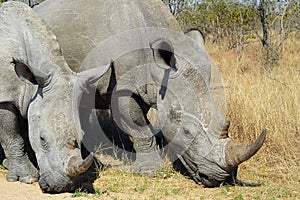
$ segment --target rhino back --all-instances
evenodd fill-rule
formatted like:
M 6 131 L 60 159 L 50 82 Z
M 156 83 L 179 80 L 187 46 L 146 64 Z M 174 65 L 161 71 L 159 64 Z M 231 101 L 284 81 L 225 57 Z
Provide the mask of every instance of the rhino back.
M 32 94 L 34 93 L 35 87 L 20 80 L 15 73 L 13 65 L 11 64 L 12 58 L 19 59 L 25 63 L 33 69 L 37 69 L 46 74 L 50 72 L 57 71 L 63 72 L 70 71 L 62 55 L 55 35 L 50 30 L 44 21 L 28 6 L 23 3 L 12 1 L 0 4 L 0 66 L 0 102 L 12 102 L 21 112 L 23 114 L 22 108 L 28 104 Z
M 146 27 L 156 27 L 165 28 L 173 30 L 180 30 L 179 24 L 160 0 L 149 0 L 145 1 L 137 0 L 91 0 L 83 1 L 77 0 L 69 1 L 59 0 L 51 1 L 49 0 L 34 8 L 38 14 L 49 24 L 56 35 L 57 35 L 65 57 L 69 65 L 73 70 L 77 71 L 89 52 L 106 39 L 116 34 L 137 28 Z
M 16 105 L 19 101 L 20 95 L 24 89 L 25 85 L 17 76 L 14 70 L 13 66 L 10 62 L 12 61 L 12 57 L 17 58 L 21 58 L 25 56 L 25 49 L 23 45 L 23 39 L 20 35 L 18 29 L 17 23 L 13 23 L 12 20 L 16 17 L 11 15 L 19 10 L 12 12 L 12 10 L 10 6 L 6 4 L 0 4 L 0 19 L 1 23 L 0 40 L 0 84 L 0 102 L 11 102 Z

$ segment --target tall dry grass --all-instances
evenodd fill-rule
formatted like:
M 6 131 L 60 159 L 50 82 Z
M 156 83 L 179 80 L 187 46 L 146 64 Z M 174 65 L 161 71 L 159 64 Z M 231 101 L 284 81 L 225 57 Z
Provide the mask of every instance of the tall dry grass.
M 212 59 L 221 72 L 224 83 L 226 86 L 227 109 L 226 116 L 231 119 L 231 124 L 230 133 L 233 138 L 238 141 L 247 143 L 255 139 L 263 128 L 267 128 L 267 138 L 265 144 L 258 154 L 243 166 L 260 175 L 268 178 L 272 181 L 279 181 L 285 184 L 292 184 L 300 182 L 300 31 L 290 37 L 284 45 L 283 58 L 277 66 L 270 67 L 265 64 L 260 45 L 254 42 L 245 47 L 242 59 L 238 60 L 234 50 L 228 51 L 221 47 L 217 47 L 207 43 L 207 50 Z

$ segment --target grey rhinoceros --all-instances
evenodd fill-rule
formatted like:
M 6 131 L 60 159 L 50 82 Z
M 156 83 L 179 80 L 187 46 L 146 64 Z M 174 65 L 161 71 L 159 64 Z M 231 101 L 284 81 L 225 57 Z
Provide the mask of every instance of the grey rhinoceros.
M 0 4 L 0 120 L 0 141 L 7 159 L 5 164 L 9 170 L 7 176 L 7 181 L 17 181 L 29 183 L 39 180 L 40 187 L 45 192 L 56 192 L 69 191 L 77 188 L 80 181 L 79 175 L 87 171 L 93 162 L 92 153 L 83 160 L 81 150 L 81 142 L 83 134 L 80 124 L 79 111 L 79 103 L 84 90 L 102 75 L 109 66 L 104 67 L 97 71 L 87 71 L 80 73 L 74 73 L 68 66 L 63 56 L 55 35 L 50 30 L 44 21 L 28 6 L 19 2 L 8 2 Z M 24 141 L 21 136 L 20 118 L 27 119 L 29 128 L 29 139 L 36 156 L 39 168 L 39 173 L 30 161 L 27 154 L 24 150 Z
M 235 184 L 234 176 L 236 175 L 238 165 L 247 160 L 259 150 L 263 143 L 266 135 L 264 130 L 254 143 L 247 145 L 236 144 L 228 136 L 229 123 L 225 121 L 215 105 L 210 89 L 210 75 L 211 65 L 206 52 L 200 32 L 194 30 L 184 35 L 175 19 L 160 0 L 114 0 L 74 1 L 54 0 L 47 0 L 35 8 L 36 12 L 48 23 L 57 36 L 65 57 L 71 68 L 76 71 L 86 69 L 113 61 L 112 67 L 102 78 L 98 83 L 98 92 L 103 95 L 98 95 L 102 101 L 96 100 L 96 105 L 100 108 L 110 108 L 116 125 L 126 133 L 130 135 L 134 148 L 137 153 L 136 162 L 145 161 L 147 167 L 141 169 L 147 171 L 158 160 L 155 156 L 157 149 L 155 137 L 157 132 L 161 132 L 174 159 L 179 159 L 194 180 L 208 186 L 217 186 L 224 182 Z M 146 115 L 150 108 L 157 109 L 159 125 L 156 129 L 151 125 Z

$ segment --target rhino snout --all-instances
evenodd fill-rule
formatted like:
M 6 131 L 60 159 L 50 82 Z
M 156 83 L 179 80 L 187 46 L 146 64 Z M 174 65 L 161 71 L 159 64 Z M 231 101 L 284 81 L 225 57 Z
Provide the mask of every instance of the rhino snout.
M 73 180 L 72 180 L 68 177 L 67 176 L 59 175 L 52 176 L 42 175 L 39 180 L 39 184 L 41 189 L 44 193 L 54 193 L 69 192 L 75 190 L 78 184 Z

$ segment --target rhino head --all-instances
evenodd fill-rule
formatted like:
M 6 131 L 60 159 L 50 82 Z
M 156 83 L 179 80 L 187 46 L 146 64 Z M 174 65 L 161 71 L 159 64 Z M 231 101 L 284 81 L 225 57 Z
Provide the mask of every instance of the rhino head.
M 186 34 L 186 37 L 179 42 L 160 39 L 151 44 L 151 48 L 153 52 L 153 57 L 156 67 L 152 67 L 152 76 L 157 84 L 157 110 L 161 129 L 175 158 L 179 159 L 189 174 L 196 182 L 200 182 L 209 187 L 213 187 L 218 186 L 223 183 L 235 184 L 238 165 L 252 157 L 261 147 L 265 139 L 266 133 L 265 129 L 254 143 L 247 145 L 236 144 L 228 135 L 229 121 L 225 121 L 215 102 L 210 89 L 211 67 L 204 45 L 204 40 L 199 31 L 194 30 Z
M 48 192 L 55 193 L 75 190 L 79 185 L 79 179 L 80 175 L 88 170 L 93 162 L 93 153 L 82 159 L 82 145 L 83 133 L 81 127 L 79 115 L 79 107 L 81 98 L 85 91 L 106 72 L 109 66 L 100 67 L 79 73 L 75 73 L 70 70 L 58 71 L 53 70 L 48 73 L 44 73 L 18 60 L 13 60 L 16 72 L 20 79 L 26 83 L 28 91 L 33 95 L 28 106 L 27 116 L 29 127 L 29 137 L 31 145 L 36 155 L 37 160 L 40 172 L 39 184 L 43 192 Z M 47 69 L 52 69 L 48 65 Z

